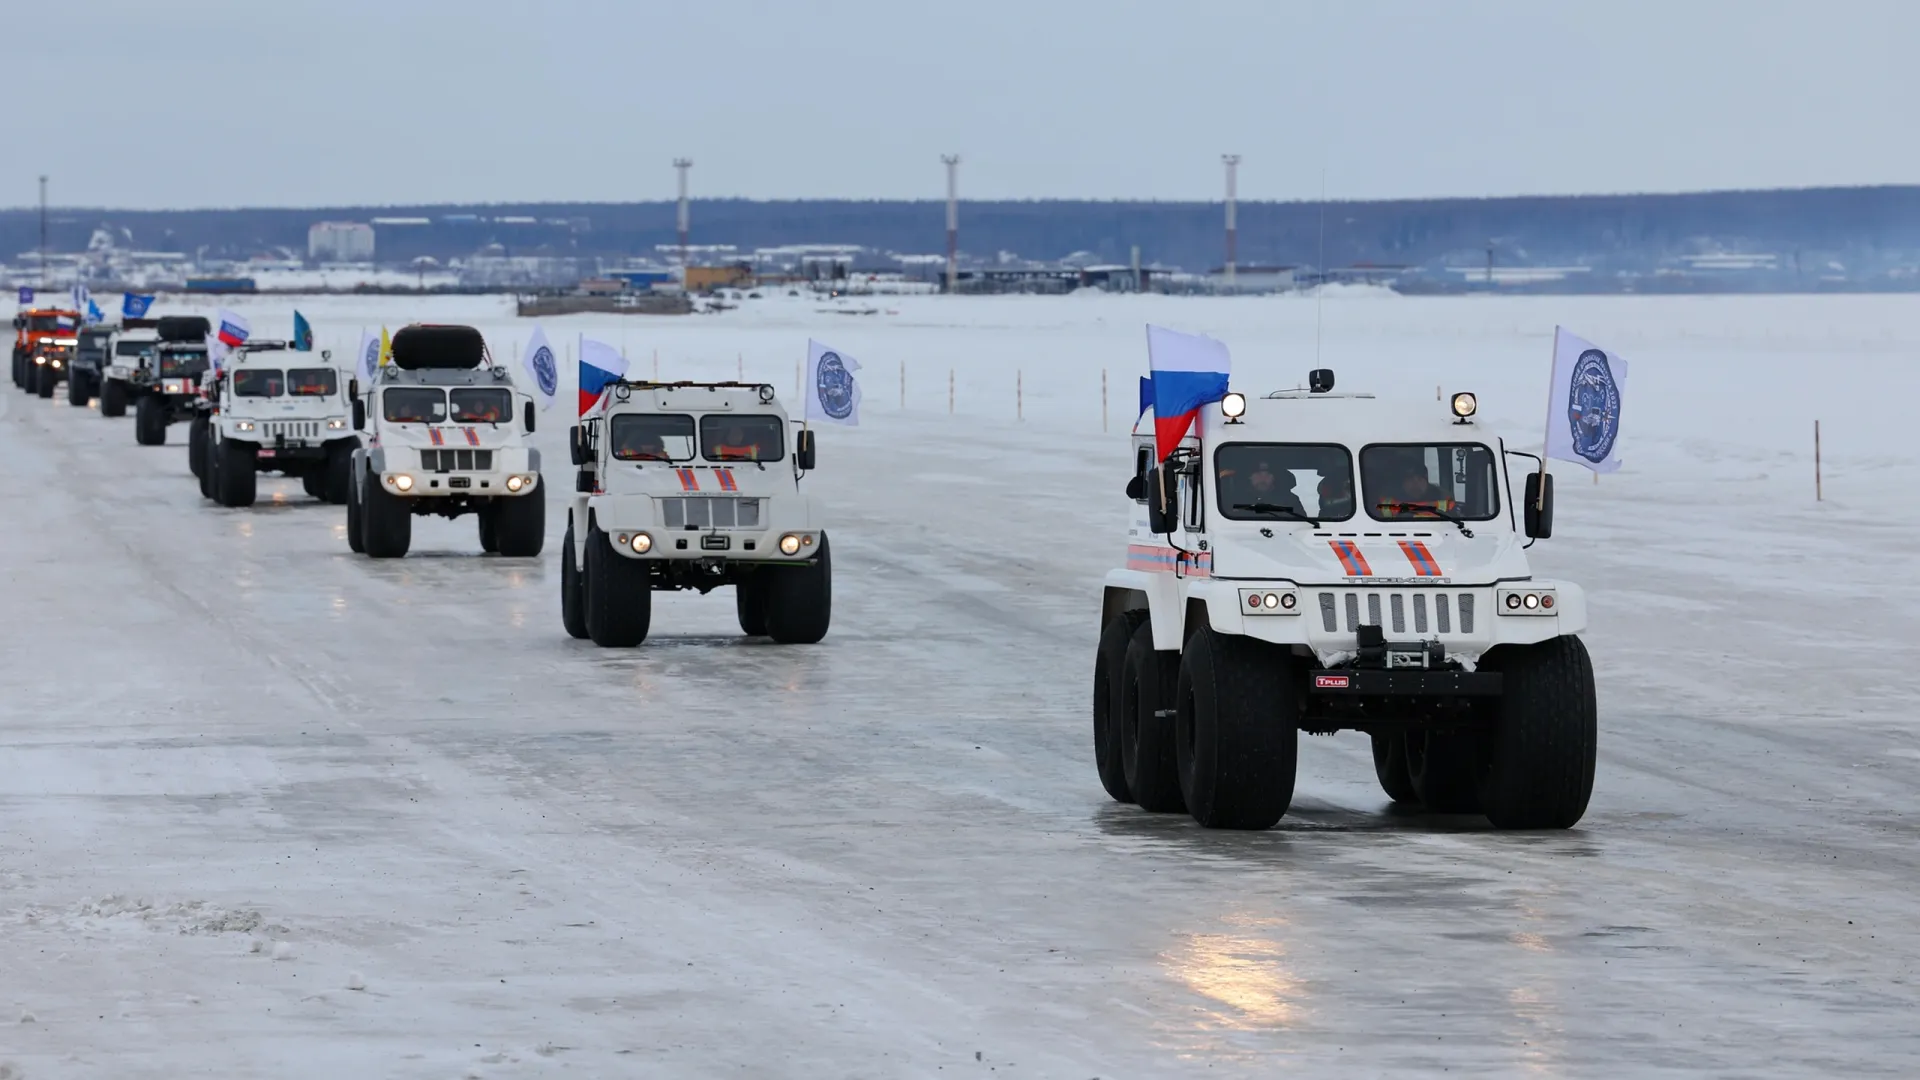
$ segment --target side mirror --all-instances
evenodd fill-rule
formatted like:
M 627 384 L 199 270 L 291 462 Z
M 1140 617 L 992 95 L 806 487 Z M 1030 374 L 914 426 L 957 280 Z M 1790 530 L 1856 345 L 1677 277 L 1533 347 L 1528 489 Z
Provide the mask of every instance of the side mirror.
M 1534 472 L 1527 475 L 1524 497 L 1523 520 L 1525 535 L 1533 539 L 1550 538 L 1552 534 L 1553 512 L 1553 477 L 1549 474 Z
M 795 453 L 797 466 L 802 471 L 812 471 L 816 466 L 816 452 L 815 431 L 804 429 L 798 433 Z
M 536 411 L 533 401 L 528 401 L 524 407 L 525 431 L 530 434 L 536 430 Z
M 353 426 L 356 431 L 365 430 L 367 425 L 366 403 L 363 399 L 355 397 L 352 408 L 352 414 Z
M 27 323 L 24 317 L 16 315 L 13 320 L 13 328 L 17 331 L 23 329 Z
M 584 464 L 584 454 L 582 440 L 582 429 L 576 425 L 568 430 L 568 445 L 571 464 L 578 466 Z
M 1144 479 L 1146 491 L 1149 525 L 1151 531 L 1156 534 L 1166 534 L 1175 531 L 1179 522 L 1178 477 L 1163 466 L 1156 466 L 1148 471 Z
M 1128 498 L 1135 501 L 1141 501 L 1144 496 L 1144 481 L 1142 476 L 1136 474 L 1127 482 L 1125 493 Z
M 322 361 L 330 361 L 331 357 L 331 349 L 323 349 L 321 352 Z

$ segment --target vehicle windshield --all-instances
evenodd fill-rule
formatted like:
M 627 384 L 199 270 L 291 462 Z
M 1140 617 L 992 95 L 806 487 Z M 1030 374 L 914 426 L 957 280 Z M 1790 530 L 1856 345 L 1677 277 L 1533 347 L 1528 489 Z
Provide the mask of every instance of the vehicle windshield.
M 1279 520 L 1344 521 L 1354 514 L 1351 454 L 1344 446 L 1330 444 L 1234 443 L 1220 446 L 1214 455 L 1219 511 L 1225 517 L 1242 520 Z
M 610 424 L 611 451 L 615 459 L 633 461 L 685 461 L 694 458 L 695 422 L 690 415 L 677 414 L 628 413 L 612 416 Z
M 165 377 L 174 377 L 204 373 L 208 368 L 208 356 L 204 347 L 191 347 L 184 349 L 170 349 L 160 353 L 160 376 Z
M 285 378 L 284 372 L 278 369 L 254 368 L 244 368 L 233 371 L 232 389 L 235 396 L 253 398 L 271 398 L 280 396 L 284 392 Z
M 47 314 L 27 316 L 27 330 L 32 331 L 52 331 L 72 328 L 74 324 L 73 317 Z
M 138 358 L 152 355 L 155 349 L 155 343 L 151 341 L 123 341 L 115 343 L 114 356 Z
M 1481 521 L 1493 519 L 1500 511 L 1495 455 L 1487 446 L 1476 444 L 1406 444 L 1367 446 L 1359 454 L 1368 512 L 1378 521 L 1451 520 Z
M 426 387 L 392 387 L 382 393 L 383 416 L 386 421 L 398 423 L 438 423 L 444 421 L 447 408 L 445 394 L 441 389 Z
M 78 351 L 81 356 L 92 358 L 104 357 L 111 332 L 89 331 L 81 334 L 78 340 Z
M 512 398 L 509 389 L 491 388 L 457 388 L 450 391 L 451 407 L 451 419 L 457 423 L 498 423 L 510 421 L 512 416 Z
M 710 414 L 700 419 L 702 455 L 710 461 L 776 462 L 782 459 L 784 451 L 784 423 L 780 417 L 772 415 L 746 415 Z
M 331 368 L 295 368 L 288 371 L 288 393 L 293 396 L 323 397 L 335 395 L 338 391 L 338 379 L 336 371 Z

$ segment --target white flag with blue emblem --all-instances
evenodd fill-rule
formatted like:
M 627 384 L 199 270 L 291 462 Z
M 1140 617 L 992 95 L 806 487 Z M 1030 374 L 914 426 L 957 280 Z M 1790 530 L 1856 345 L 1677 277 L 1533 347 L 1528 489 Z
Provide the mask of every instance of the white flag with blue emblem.
M 809 340 L 809 357 L 806 370 L 804 418 L 809 421 L 821 421 L 851 426 L 858 426 L 861 391 L 855 375 L 862 367 L 854 358 L 816 341 Z
M 1596 472 L 1612 472 L 1620 469 L 1619 446 L 1621 406 L 1628 369 L 1627 360 L 1556 326 L 1552 379 L 1550 385 L 1545 445 L 1546 456 L 1583 465 Z
M 355 358 L 354 368 L 364 392 L 373 385 L 381 357 L 381 345 L 379 335 L 371 333 L 364 328 Z
M 551 409 L 557 398 L 559 382 L 557 360 L 542 329 L 536 326 L 523 354 L 522 363 L 543 411 Z

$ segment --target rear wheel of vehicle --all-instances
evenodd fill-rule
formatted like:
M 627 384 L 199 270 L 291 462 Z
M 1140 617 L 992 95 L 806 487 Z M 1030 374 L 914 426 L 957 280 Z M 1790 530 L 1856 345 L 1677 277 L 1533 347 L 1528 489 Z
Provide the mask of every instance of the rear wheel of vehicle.
M 71 406 L 84 408 L 92 401 L 92 377 L 85 373 L 77 370 L 69 370 L 68 377 L 67 401 Z
M 1136 631 L 1124 654 L 1120 695 L 1116 715 L 1119 725 L 1119 741 L 1128 791 L 1142 809 L 1150 812 L 1177 813 L 1187 810 L 1180 784 L 1171 707 L 1179 670 L 1180 654 L 1175 651 L 1159 651 L 1154 648 L 1151 626 L 1143 623 Z
M 127 398 L 124 381 L 116 379 L 104 379 L 100 393 L 100 413 L 103 417 L 116 418 L 125 415 L 127 404 Z
M 827 536 L 823 532 L 819 539 L 818 550 L 812 565 L 763 567 L 761 572 L 768 573 L 764 590 L 766 633 L 776 642 L 784 644 L 815 644 L 827 634 L 831 618 L 831 561 Z
M 352 470 L 353 453 L 358 447 L 358 437 L 339 440 L 327 444 L 327 456 L 323 467 L 321 490 L 315 495 L 334 505 L 348 504 L 353 489 Z
M 257 492 L 257 477 L 256 466 L 258 445 L 251 443 L 232 440 L 221 440 L 210 449 L 218 455 L 219 461 L 214 479 L 216 500 L 220 505 L 233 508 L 250 507 L 255 503 Z
M 1392 733 L 1371 735 L 1373 759 L 1377 778 L 1383 790 L 1393 802 L 1410 804 L 1420 801 L 1408 770 L 1404 733 Z
M 1122 680 L 1126 652 L 1138 629 L 1147 622 L 1148 612 L 1136 609 L 1122 612 L 1109 620 L 1103 628 L 1096 655 L 1093 704 L 1094 748 L 1097 770 L 1103 787 L 1114 801 L 1129 803 L 1134 801 L 1126 779 L 1121 742 L 1120 710 L 1123 699 Z
M 1175 742 L 1185 803 L 1196 821 L 1207 828 L 1257 830 L 1269 828 L 1283 817 L 1291 801 L 1297 765 L 1297 727 L 1302 692 L 1297 669 L 1300 663 L 1285 649 L 1242 636 L 1220 634 L 1203 625 L 1191 634 L 1183 651 L 1176 690 Z
M 210 421 L 206 416 L 196 415 L 189 423 L 188 461 L 190 470 L 196 478 L 204 480 L 207 472 L 210 434 Z
M 504 557 L 536 558 L 544 548 L 545 513 L 546 503 L 544 489 L 536 487 L 532 492 L 517 496 L 496 498 L 491 508 L 481 516 L 491 519 L 495 550 Z
M 1407 773 L 1413 788 L 1426 810 L 1433 813 L 1456 814 L 1476 813 L 1480 810 L 1477 788 L 1482 755 L 1481 733 L 1464 731 L 1444 732 L 1413 730 L 1402 735 Z
M 349 480 L 346 519 L 346 529 L 350 550 L 357 554 L 365 554 L 363 526 L 359 488 Z
M 736 582 L 736 612 L 739 625 L 743 633 L 749 636 L 767 636 L 767 600 L 764 580 L 757 573 L 748 573 Z
M 1563 829 L 1573 827 L 1585 813 L 1591 794 L 1597 755 L 1597 705 L 1590 657 L 1578 637 L 1565 636 L 1534 645 L 1500 647 L 1487 656 L 1480 668 L 1503 672 L 1504 682 L 1496 726 L 1486 737 L 1486 759 L 1479 786 L 1480 805 L 1493 825 L 1503 829 Z
M 368 473 L 361 489 L 361 510 L 364 552 L 372 558 L 400 558 L 406 555 L 410 547 L 412 514 L 408 499 L 388 492 L 378 476 Z
M 589 636 L 585 618 L 582 574 L 578 565 L 575 549 L 575 534 L 572 520 L 570 516 L 565 533 L 561 567 L 561 609 L 563 626 L 568 634 L 575 639 L 584 639 Z
M 650 628 L 651 606 L 650 569 L 646 561 L 622 556 L 614 551 L 610 537 L 593 524 L 589 526 L 586 544 L 585 588 L 585 624 L 588 636 L 596 645 L 604 647 L 634 647 L 644 642 Z
M 135 430 L 136 442 L 141 445 L 163 445 L 166 439 L 167 420 L 165 403 L 157 395 L 150 394 L 140 397 L 135 408 Z

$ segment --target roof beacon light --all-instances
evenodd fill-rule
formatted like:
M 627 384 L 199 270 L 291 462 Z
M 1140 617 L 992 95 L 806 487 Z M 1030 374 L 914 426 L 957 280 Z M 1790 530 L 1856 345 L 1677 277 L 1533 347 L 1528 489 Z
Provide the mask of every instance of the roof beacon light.
M 1314 394 L 1322 394 L 1331 392 L 1335 384 L 1335 377 L 1332 369 L 1315 369 L 1309 372 L 1309 391 Z
M 1474 415 L 1477 410 L 1477 400 L 1475 394 L 1468 392 L 1461 392 L 1453 395 L 1451 401 L 1452 412 L 1462 422 Z
M 1237 392 L 1229 392 L 1222 398 L 1221 409 L 1224 416 L 1231 422 L 1235 422 L 1244 415 L 1246 408 L 1246 401 L 1245 396 Z

